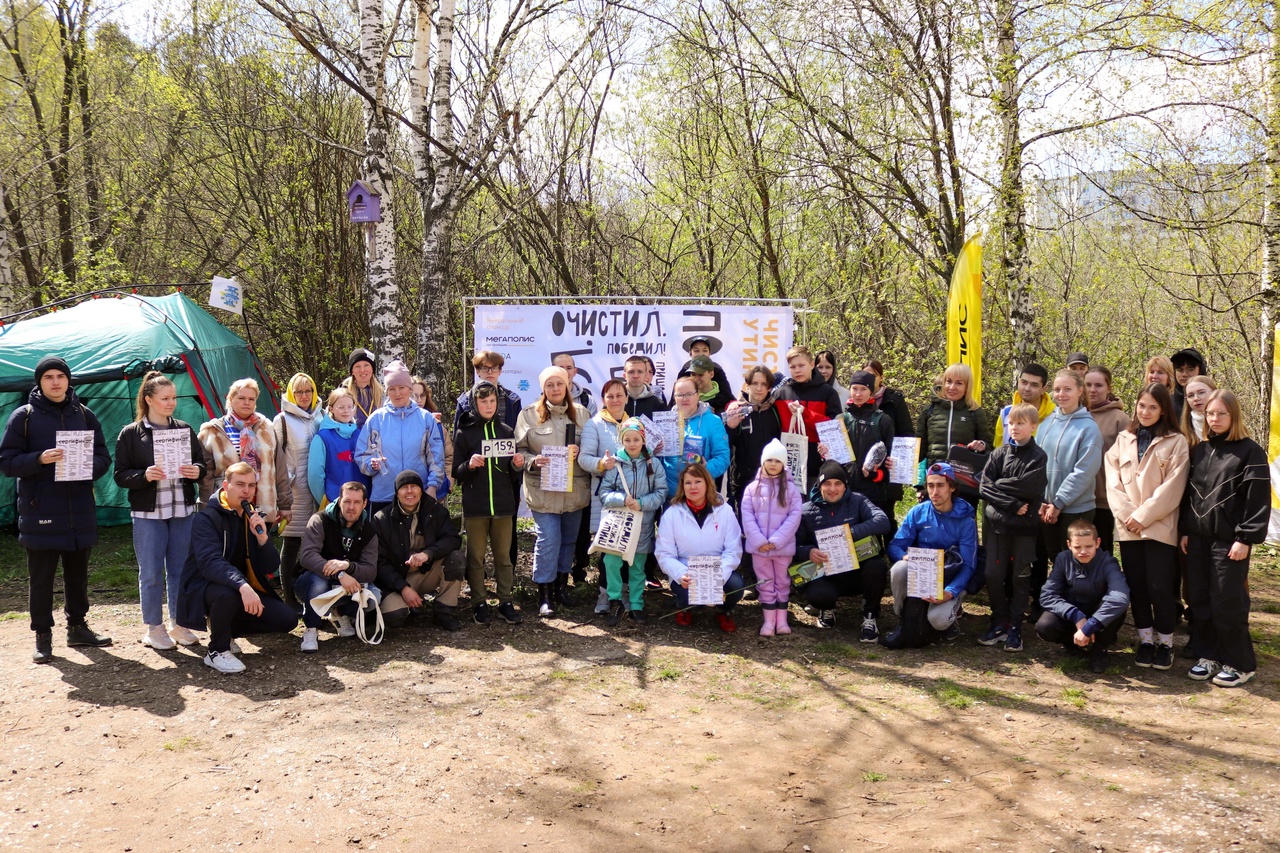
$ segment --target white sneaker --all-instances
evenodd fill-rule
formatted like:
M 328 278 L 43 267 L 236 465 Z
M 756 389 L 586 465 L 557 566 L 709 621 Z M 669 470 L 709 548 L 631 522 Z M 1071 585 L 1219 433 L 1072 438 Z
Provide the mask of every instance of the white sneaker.
M 1255 675 L 1255 671 L 1240 671 L 1229 665 L 1224 665 L 1218 673 L 1211 680 L 1214 685 L 1221 687 L 1238 687 L 1248 682 L 1253 679 Z
M 229 651 L 234 654 L 242 654 L 243 650 L 234 637 L 230 642 L 230 646 Z
M 352 637 L 356 635 L 353 618 L 344 614 L 338 617 L 338 626 L 337 633 L 339 637 Z
M 595 614 L 603 614 L 608 611 L 609 603 L 609 599 L 607 591 L 605 588 L 600 588 L 598 598 L 594 610 Z
M 176 643 L 166 631 L 163 625 L 148 625 L 147 632 L 139 641 L 145 645 L 154 649 L 164 651 L 176 649 Z
M 224 674 L 233 674 L 243 672 L 246 668 L 244 664 L 236 658 L 232 652 L 211 652 L 207 653 L 204 659 L 205 664 Z
M 318 629 L 314 628 L 305 628 L 301 643 L 301 651 L 305 653 L 318 652 Z
M 172 622 L 168 632 L 173 640 L 184 647 L 194 645 L 198 643 L 200 639 L 194 632 L 187 628 Z

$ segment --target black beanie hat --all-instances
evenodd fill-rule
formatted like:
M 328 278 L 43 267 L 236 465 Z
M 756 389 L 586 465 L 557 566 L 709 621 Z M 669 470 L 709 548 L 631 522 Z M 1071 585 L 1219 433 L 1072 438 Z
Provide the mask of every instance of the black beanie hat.
M 66 374 L 69 382 L 72 375 L 67 362 L 59 356 L 50 355 L 42 358 L 38 363 L 35 369 L 35 381 L 38 386 L 42 375 L 50 370 L 59 370 Z
M 843 466 L 839 462 L 829 459 L 821 465 L 819 472 L 818 484 L 820 485 L 829 480 L 835 479 L 847 484 L 846 472 Z
M 857 385 L 873 389 L 875 388 L 875 377 L 872 372 L 865 370 L 860 370 L 853 373 L 849 382 L 849 386 Z
M 358 362 L 363 361 L 367 362 L 376 369 L 376 362 L 374 354 L 366 348 L 357 348 L 350 353 L 348 360 L 348 370 L 351 371 Z
M 423 482 L 421 477 L 416 471 L 410 470 L 404 470 L 397 475 L 395 482 L 395 489 L 398 493 L 399 488 L 411 484 L 418 486 L 419 488 L 423 488 Z

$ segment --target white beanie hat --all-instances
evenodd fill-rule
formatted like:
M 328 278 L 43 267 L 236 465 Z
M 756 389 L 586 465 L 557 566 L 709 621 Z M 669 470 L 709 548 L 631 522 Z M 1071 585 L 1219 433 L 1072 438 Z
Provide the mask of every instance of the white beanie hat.
M 761 462 L 772 460 L 781 462 L 786 465 L 788 457 L 786 448 L 779 440 L 775 438 L 768 443 L 763 449 L 761 457 Z

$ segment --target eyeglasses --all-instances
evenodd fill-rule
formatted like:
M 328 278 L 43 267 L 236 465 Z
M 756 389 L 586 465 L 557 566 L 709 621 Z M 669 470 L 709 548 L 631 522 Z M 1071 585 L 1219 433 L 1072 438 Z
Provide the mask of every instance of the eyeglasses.
M 1205 410 L 1205 418 L 1214 418 L 1229 417 L 1230 413 L 1224 410 Z
M 695 398 L 699 395 L 693 392 L 689 392 L 685 393 L 678 393 L 674 395 L 674 399 L 688 399 Z

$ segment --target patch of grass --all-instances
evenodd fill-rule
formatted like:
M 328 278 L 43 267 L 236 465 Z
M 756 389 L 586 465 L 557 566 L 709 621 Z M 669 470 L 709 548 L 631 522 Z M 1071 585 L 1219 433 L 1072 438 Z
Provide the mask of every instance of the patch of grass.
M 1013 756 L 1012 760 L 1018 763 L 1024 763 L 1028 761 L 1027 756 L 1016 755 L 1018 756 Z
M 577 795 L 583 795 L 593 793 L 599 788 L 600 783 L 595 780 L 584 780 L 571 788 L 570 793 Z
M 1082 688 L 1074 687 L 1068 687 L 1063 689 L 1062 694 L 1062 698 L 1077 709 L 1084 709 L 1087 703 L 1087 698 L 1085 692 Z
M 680 678 L 683 673 L 673 665 L 667 664 L 659 666 L 656 676 L 658 680 L 665 681 L 674 681 Z
M 814 647 L 815 656 L 825 662 L 834 663 L 849 660 L 859 660 L 862 655 L 854 645 L 838 641 L 829 640 L 816 643 Z
M 1058 659 L 1054 666 L 1057 671 L 1063 674 L 1068 674 L 1077 672 L 1081 672 L 1086 669 L 1087 661 L 1081 657 L 1069 656 L 1063 656 Z
M 963 686 L 946 679 L 940 679 L 929 691 L 938 702 L 944 706 L 959 709 L 966 709 L 978 703 L 997 705 L 1012 704 L 1016 698 L 997 690 L 987 688 Z
M 861 775 L 862 781 L 868 783 L 876 783 L 888 780 L 887 774 L 876 771 L 863 771 Z
M 1112 783 L 1105 785 L 1105 789 L 1108 791 L 1117 792 L 1123 791 L 1120 785 Z
M 647 710 L 647 706 L 644 702 L 636 700 L 631 702 L 624 706 L 627 710 L 639 713 Z
M 563 670 L 553 670 L 549 673 L 549 677 L 551 680 L 568 681 L 574 680 L 572 674 Z
M 717 762 L 722 760 L 720 756 L 716 754 L 712 753 L 704 756 L 704 761 L 711 763 Z
M 193 749 L 198 748 L 200 744 L 195 738 L 188 736 L 182 736 L 175 741 L 163 743 L 163 749 L 167 751 L 176 752 L 181 752 Z
M 1254 631 L 1250 633 L 1254 644 L 1256 653 L 1272 657 L 1280 657 L 1280 638 L 1269 633 L 1265 634 L 1259 631 Z
M 93 600 L 138 600 L 138 573 L 132 538 L 132 525 L 124 525 L 98 528 L 98 543 L 91 553 L 89 583 Z M 20 585 L 25 588 L 27 581 L 25 552 L 18 542 L 17 536 L 6 531 L 0 533 L 0 585 Z M 61 583 L 61 572 L 57 580 Z

